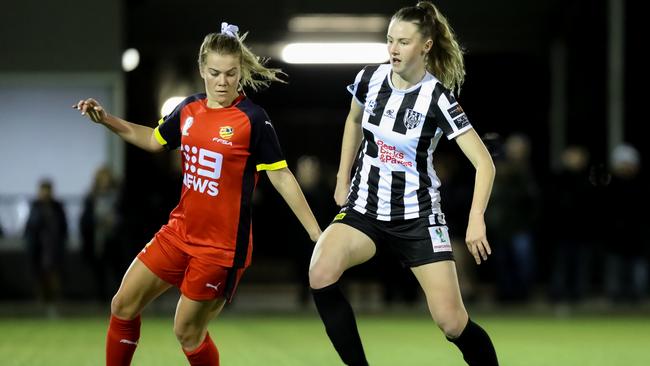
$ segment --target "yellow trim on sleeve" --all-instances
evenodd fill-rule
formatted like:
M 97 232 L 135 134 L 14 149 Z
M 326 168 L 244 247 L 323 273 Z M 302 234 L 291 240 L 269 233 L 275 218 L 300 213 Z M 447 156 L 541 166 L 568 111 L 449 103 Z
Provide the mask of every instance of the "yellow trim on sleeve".
M 256 165 L 257 171 L 268 170 L 277 170 L 288 167 L 286 160 L 282 160 L 275 163 L 269 164 L 260 164 Z
M 157 126 L 154 130 L 154 136 L 157 141 L 162 145 L 167 145 L 167 141 L 163 138 L 159 131 L 159 129 Z
M 164 123 L 164 118 L 162 118 L 158 121 L 158 125 L 160 125 Z

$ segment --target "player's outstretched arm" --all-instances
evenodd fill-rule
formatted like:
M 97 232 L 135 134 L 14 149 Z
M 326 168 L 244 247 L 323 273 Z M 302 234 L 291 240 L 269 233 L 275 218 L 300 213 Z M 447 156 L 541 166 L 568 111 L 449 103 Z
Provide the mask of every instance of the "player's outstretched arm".
M 81 115 L 85 115 L 94 122 L 105 126 L 126 141 L 147 151 L 154 152 L 162 151 L 163 147 L 156 140 L 154 134 L 154 130 L 150 127 L 132 123 L 112 115 L 107 112 L 99 102 L 91 98 L 82 100 L 72 107 L 81 112 Z
M 484 215 L 491 192 L 495 174 L 495 168 L 491 157 L 487 149 L 474 129 L 470 129 L 456 138 L 457 143 L 467 158 L 469 159 L 476 170 L 473 197 L 470 211 L 466 236 L 466 243 L 477 264 L 481 264 L 481 258 L 484 262 L 491 253 L 491 249 L 486 236 L 486 228 L 484 219 Z
M 283 168 L 276 170 L 268 170 L 267 174 L 272 184 L 284 199 L 303 226 L 308 233 L 312 241 L 316 242 L 321 234 L 321 230 L 309 206 L 299 185 L 291 171 L 287 168 Z
M 345 204 L 350 186 L 350 174 L 356 155 L 361 143 L 361 137 L 362 133 L 360 127 L 363 114 L 363 110 L 353 97 L 351 104 L 350 110 L 346 120 L 342 142 L 340 162 L 337 174 L 337 181 L 334 198 L 337 205 L 342 206 Z

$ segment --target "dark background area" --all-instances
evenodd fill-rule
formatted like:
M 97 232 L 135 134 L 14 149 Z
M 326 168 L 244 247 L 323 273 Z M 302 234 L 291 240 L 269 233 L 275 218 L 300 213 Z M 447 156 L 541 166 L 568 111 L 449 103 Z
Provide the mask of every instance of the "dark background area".
M 121 50 L 133 47 L 140 51 L 141 60 L 138 68 L 123 75 L 125 84 L 124 116 L 127 120 L 153 126 L 159 118 L 161 81 L 171 70 L 177 79 L 189 80 L 197 92 L 202 92 L 196 62 L 198 49 L 205 34 L 218 31 L 221 20 L 236 24 L 244 31 L 250 31 L 247 41 L 252 47 L 274 43 L 289 37 L 287 22 L 291 15 L 309 13 L 379 14 L 388 17 L 397 9 L 415 1 L 300 1 L 296 0 L 223 2 L 134 0 L 117 2 L 103 1 L 23 2 L 6 4 L 0 23 L 0 40 L 6 47 L 0 65 L 0 73 L 120 71 Z M 532 164 L 540 187 L 551 187 L 552 167 L 550 108 L 552 67 L 550 50 L 557 41 L 566 46 L 566 143 L 586 145 L 595 161 L 607 161 L 607 102 L 608 2 L 604 0 L 532 1 L 498 0 L 488 2 L 440 0 L 435 3 L 453 25 L 460 43 L 466 50 L 466 82 L 458 99 L 480 135 L 493 131 L 503 137 L 516 132 L 527 134 L 532 144 Z M 269 89 L 248 95 L 267 110 L 274 122 L 290 167 L 303 155 L 315 155 L 321 159 L 331 196 L 345 117 L 349 108 L 350 96 L 345 89 L 362 65 L 339 66 L 291 65 L 272 58 L 270 65 L 281 69 L 289 75 L 287 84 L 274 84 Z M 127 145 L 124 168 L 124 213 L 127 219 L 126 236 L 135 254 L 165 222 L 180 193 L 181 177 L 174 169 L 173 154 L 152 155 Z M 643 139 L 643 126 L 647 117 L 642 112 L 647 63 L 642 47 L 646 43 L 642 31 L 641 2 L 625 1 L 624 140 L 635 145 L 645 157 L 649 148 Z M 295 219 L 262 174 L 254 216 L 256 241 L 254 261 L 291 257 L 296 245 L 310 245 Z M 463 155 L 453 142 L 441 141 L 438 149 L 441 154 Z M 472 168 L 468 160 L 458 159 L 459 173 L 471 179 Z M 322 221 L 335 212 L 333 205 L 324 205 Z M 543 189 L 545 200 L 552 200 L 554 192 Z M 541 262 L 546 254 L 540 250 Z M 464 231 L 464 226 L 452 230 Z

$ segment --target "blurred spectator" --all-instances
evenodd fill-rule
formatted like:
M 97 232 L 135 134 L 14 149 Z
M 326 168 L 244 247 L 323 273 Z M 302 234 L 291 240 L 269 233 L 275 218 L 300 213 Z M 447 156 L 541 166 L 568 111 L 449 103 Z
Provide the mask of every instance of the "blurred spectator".
M 534 223 L 538 221 L 540 210 L 540 192 L 530 164 L 530 141 L 525 135 L 513 134 L 505 140 L 500 154 L 495 158 L 496 174 L 489 208 L 486 216 L 487 226 L 491 228 L 490 239 L 494 250 L 497 291 L 499 301 L 524 301 L 528 299 L 535 275 L 536 260 L 533 237 Z
M 122 219 L 118 209 L 120 202 L 120 190 L 109 168 L 103 166 L 96 172 L 91 190 L 86 196 L 80 222 L 83 258 L 92 271 L 99 301 L 108 301 L 111 294 L 115 292 L 119 283 L 120 276 L 124 270 L 123 264 L 126 253 L 123 253 L 122 226 Z
M 583 146 L 569 146 L 562 152 L 561 159 L 562 169 L 553 180 L 554 184 L 551 190 L 552 198 L 547 216 L 551 219 L 545 221 L 551 224 L 547 227 L 550 241 L 553 245 L 552 264 L 550 283 L 550 295 L 552 300 L 556 302 L 574 302 L 581 301 L 588 292 L 591 276 L 591 264 L 596 243 L 592 218 L 597 206 L 595 185 L 590 182 L 589 161 L 589 154 Z
M 48 315 L 54 318 L 57 314 L 56 302 L 61 296 L 61 274 L 65 252 L 65 242 L 67 238 L 67 223 L 62 204 L 54 198 L 52 181 L 42 180 L 39 186 L 37 199 L 32 202 L 25 230 L 25 237 L 29 254 L 37 282 L 37 292 L 39 299 L 46 304 Z
M 643 230 L 646 220 L 642 214 L 647 206 L 646 193 L 640 177 L 641 160 L 638 151 L 631 145 L 623 144 L 616 147 L 612 152 L 610 160 L 611 164 L 611 182 L 607 191 L 608 202 L 606 224 L 604 233 L 607 237 L 607 242 L 604 247 L 605 255 L 605 289 L 607 297 L 614 301 L 640 301 L 646 294 L 648 283 L 648 264 L 645 256 L 648 251 L 648 242 Z

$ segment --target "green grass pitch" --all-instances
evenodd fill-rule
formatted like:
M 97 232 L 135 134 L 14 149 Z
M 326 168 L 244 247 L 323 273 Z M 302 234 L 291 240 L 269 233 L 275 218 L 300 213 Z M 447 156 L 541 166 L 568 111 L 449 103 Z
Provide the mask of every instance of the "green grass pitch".
M 559 318 L 548 316 L 529 317 L 485 315 L 474 318 L 492 335 L 502 365 L 546 366 L 550 365 L 591 366 L 609 365 L 650 366 L 650 318 L 639 316 L 614 316 Z M 317 315 L 270 315 L 226 314 L 211 323 L 210 333 L 220 349 L 222 365 L 229 366 L 320 366 L 342 365 L 326 337 Z M 105 329 L 107 325 L 107 317 L 52 319 L 0 319 L 0 365 L 13 366 L 103 365 Z M 359 317 L 359 326 L 370 363 L 375 366 L 402 365 L 464 365 L 459 351 L 446 341 L 430 319 L 422 315 L 365 315 Z M 132 365 L 140 366 L 187 365 L 186 361 L 173 335 L 171 318 L 150 317 L 144 316 L 140 343 Z

